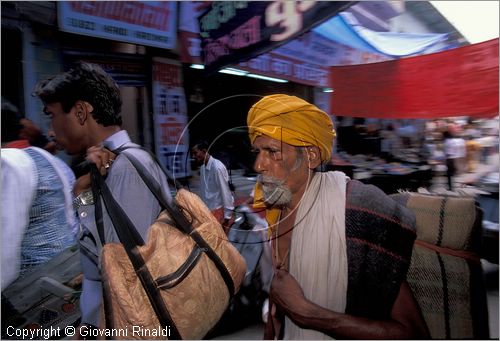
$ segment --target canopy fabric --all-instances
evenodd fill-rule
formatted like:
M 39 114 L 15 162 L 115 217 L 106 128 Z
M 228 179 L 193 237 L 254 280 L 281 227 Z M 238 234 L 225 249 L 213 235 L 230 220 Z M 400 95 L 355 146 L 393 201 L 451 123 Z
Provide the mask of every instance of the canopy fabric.
M 382 54 L 392 57 L 400 57 L 433 52 L 448 48 L 444 43 L 449 36 L 446 34 L 417 34 L 390 32 L 376 32 L 361 26 L 353 15 L 347 12 L 342 12 L 324 23 L 313 29 L 313 31 L 327 38 L 337 42 L 363 51 Z
M 356 65 L 331 67 L 330 85 L 334 90 L 331 97 L 331 113 L 336 116 L 385 118 L 432 118 L 465 116 L 479 118 L 490 118 L 498 115 L 499 105 L 499 38 L 485 42 L 431 54 L 377 63 Z

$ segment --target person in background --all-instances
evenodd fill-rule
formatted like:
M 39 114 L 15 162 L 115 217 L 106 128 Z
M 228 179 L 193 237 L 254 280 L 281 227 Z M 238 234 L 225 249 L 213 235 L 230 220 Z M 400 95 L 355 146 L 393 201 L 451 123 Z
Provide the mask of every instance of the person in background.
M 448 182 L 448 187 L 450 191 L 453 191 L 453 178 L 459 171 L 459 163 L 461 159 L 465 157 L 465 141 L 461 138 L 456 137 L 448 130 L 443 133 L 443 145 L 444 153 L 446 157 L 446 165 L 447 169 L 446 174 Z
M 251 107 L 247 119 L 249 135 L 256 158 L 254 168 L 259 173 L 255 190 L 255 206 L 266 208 L 275 271 L 270 290 L 271 307 L 265 334 L 266 339 L 280 338 L 289 339 L 398 339 L 429 338 L 428 330 L 416 301 L 406 280 L 415 238 L 415 216 L 377 188 L 348 178 L 342 172 L 320 172 L 322 163 L 330 159 L 335 132 L 330 117 L 315 106 L 297 97 L 279 94 L 265 97 Z
M 122 102 L 118 85 L 100 66 L 94 64 L 79 62 L 75 67 L 65 72 L 49 78 L 38 83 L 34 92 L 44 104 L 44 112 L 50 117 L 56 141 L 71 156 L 85 156 L 88 162 L 94 164 L 104 177 L 113 196 L 136 228 L 143 240 L 147 240 L 150 225 L 156 220 L 162 208 L 157 200 L 142 180 L 140 176 L 127 157 L 118 152 L 128 147 L 126 153 L 138 159 L 157 181 L 166 200 L 172 200 L 167 179 L 161 168 L 148 153 L 132 142 L 127 132 L 121 129 L 122 120 L 121 113 Z M 80 300 L 81 316 L 81 323 L 88 328 L 98 327 L 100 323 L 100 314 L 102 299 L 102 285 L 99 262 L 99 258 L 104 242 L 119 242 L 115 229 L 103 204 L 102 215 L 105 241 L 101 240 L 97 231 L 94 197 L 90 188 L 90 177 L 88 173 L 78 178 L 74 190 L 77 197 L 77 210 L 80 218 L 81 230 L 79 237 L 83 275 L 83 289 Z
M 478 159 L 479 161 L 479 156 L 481 151 L 481 147 L 480 143 L 475 140 L 472 136 L 468 136 L 465 143 L 466 143 L 466 172 L 472 173 L 473 172 L 477 169 Z
M 6 146 L 13 145 L 12 141 L 21 141 L 20 136 L 23 129 L 22 120 L 16 108 L 2 98 L 2 148 L 1 152 L 2 204 L 2 275 L 1 288 L 4 289 L 16 279 L 25 275 L 50 260 L 69 247 L 75 244 L 78 225 L 72 205 L 73 196 L 72 189 L 75 182 L 75 177 L 69 168 L 63 161 L 44 150 L 38 147 L 14 148 L 3 148 Z
M 399 138 L 394 130 L 393 124 L 389 123 L 386 129 L 382 130 L 380 134 L 382 139 L 381 142 L 381 154 L 382 158 L 386 160 L 388 163 L 394 161 L 394 153 L 399 151 L 402 147 L 402 145 Z
M 21 117 L 17 115 L 8 115 L 2 118 L 7 127 L 11 127 L 9 131 L 2 129 L 2 135 L 6 134 L 8 136 L 12 134 L 16 135 L 12 138 L 8 138 L 9 142 L 5 144 L 4 148 L 26 148 L 32 146 L 38 147 L 46 150 L 52 154 L 57 154 L 57 147 L 54 141 L 49 140 L 42 132 L 40 128 L 32 121 L 26 118 Z M 17 108 L 2 97 L 2 111 L 18 112 Z M 11 123 L 10 120 L 14 120 Z
M 204 141 L 200 141 L 192 147 L 192 156 L 200 167 L 200 196 L 209 209 L 210 209 L 216 218 L 222 225 L 226 233 L 228 233 L 234 209 L 234 199 L 229 186 L 229 179 L 228 172 L 224 164 L 219 160 L 215 158 L 208 153 L 208 143 Z

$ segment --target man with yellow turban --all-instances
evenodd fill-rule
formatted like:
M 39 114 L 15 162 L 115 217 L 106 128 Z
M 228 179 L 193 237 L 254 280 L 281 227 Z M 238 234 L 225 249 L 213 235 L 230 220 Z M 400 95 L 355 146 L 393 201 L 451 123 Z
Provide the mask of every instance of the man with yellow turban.
M 322 172 L 317 170 L 330 159 L 335 133 L 330 117 L 315 106 L 297 97 L 279 94 L 265 97 L 251 107 L 247 119 L 250 139 L 256 156 L 254 167 L 259 174 L 256 185 L 254 207 L 264 207 L 269 225 L 275 271 L 270 291 L 271 307 L 265 337 L 292 339 L 326 339 L 330 338 L 387 339 L 428 338 L 428 331 L 417 304 L 405 279 L 410 261 L 415 234 L 415 219 L 412 213 L 391 199 L 377 188 L 350 179 L 340 172 Z

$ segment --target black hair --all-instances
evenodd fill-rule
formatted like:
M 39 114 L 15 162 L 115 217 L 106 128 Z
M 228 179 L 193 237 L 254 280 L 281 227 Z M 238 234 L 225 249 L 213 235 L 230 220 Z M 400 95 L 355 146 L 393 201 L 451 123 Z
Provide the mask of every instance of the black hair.
M 194 149 L 195 147 L 199 150 L 205 150 L 207 151 L 209 147 L 209 144 L 204 140 L 198 140 L 193 146 Z
M 19 113 L 18 109 L 12 104 L 6 100 L 2 96 L 1 101 L 1 139 L 2 143 L 6 142 L 10 142 L 19 139 L 19 134 L 22 127 L 20 121 L 22 117 Z
M 76 66 L 68 71 L 41 81 L 37 84 L 33 95 L 37 96 L 45 103 L 53 103 L 57 102 L 61 103 L 64 112 L 68 113 L 78 100 L 86 101 L 91 104 L 93 108 L 92 115 L 96 122 L 104 126 L 118 125 L 122 125 L 122 119 L 120 114 L 122 103 L 119 88 L 115 81 L 99 65 L 83 62 L 78 62 Z

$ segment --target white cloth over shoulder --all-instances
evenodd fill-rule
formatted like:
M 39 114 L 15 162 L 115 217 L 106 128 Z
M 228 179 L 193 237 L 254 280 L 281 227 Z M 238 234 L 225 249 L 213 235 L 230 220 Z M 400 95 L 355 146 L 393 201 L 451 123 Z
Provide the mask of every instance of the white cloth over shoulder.
M 305 193 L 298 208 L 291 244 L 290 255 L 290 274 L 297 280 L 303 291 L 306 298 L 316 304 L 332 311 L 344 313 L 346 308 L 348 275 L 345 226 L 346 186 L 347 178 L 343 172 L 327 172 L 325 173 L 316 173 Z M 308 340 L 331 339 L 328 335 L 309 329 L 302 329 L 297 326 L 287 317 L 285 321 L 284 339 L 304 339 Z
M 22 239 L 29 222 L 29 215 L 31 204 L 36 192 L 37 176 L 36 167 L 33 161 L 29 155 L 21 149 L 7 148 L 2 148 L 1 153 L 2 203 L 2 226 L 1 291 L 5 288 L 18 277 L 21 263 L 20 254 Z

